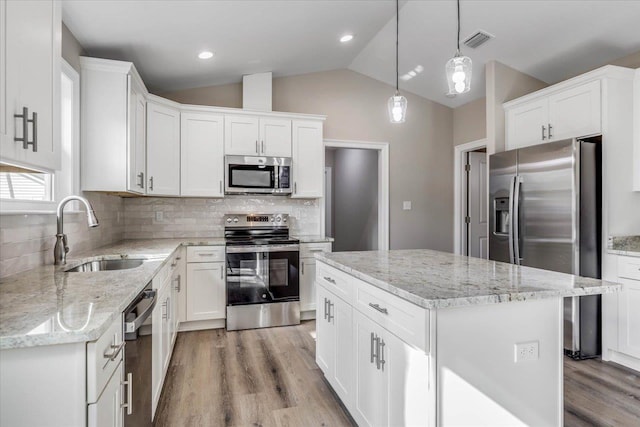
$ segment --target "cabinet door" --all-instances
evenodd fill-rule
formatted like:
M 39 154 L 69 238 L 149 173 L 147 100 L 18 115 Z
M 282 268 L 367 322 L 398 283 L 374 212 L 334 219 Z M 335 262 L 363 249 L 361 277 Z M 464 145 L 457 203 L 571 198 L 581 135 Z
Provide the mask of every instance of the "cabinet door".
M 378 338 L 383 339 L 382 328 L 357 310 L 354 312 L 355 356 L 355 393 L 352 414 L 359 426 L 380 426 L 387 425 L 387 389 L 388 385 L 387 376 L 388 368 L 378 368 L 375 358 L 377 345 L 374 339 Z
M 619 343 L 620 351 L 640 359 L 640 281 L 620 278 L 617 280 L 622 284 L 623 288 L 622 292 L 618 293 L 619 319 Z
M 584 136 L 601 133 L 601 85 L 599 80 L 581 85 L 558 93 L 549 97 L 549 124 L 551 127 L 549 131 L 549 139 L 556 140 Z
M 388 417 L 386 425 L 428 426 L 434 424 L 435 417 L 430 411 L 431 406 L 427 403 L 430 399 L 429 388 L 429 360 L 427 355 L 422 351 L 410 346 L 391 333 L 385 333 L 383 338 L 385 345 L 384 356 L 385 362 L 384 366 L 388 373 L 388 395 L 387 399 Z
M 146 181 L 144 176 L 146 168 L 146 102 L 141 89 L 132 80 L 131 75 L 128 75 L 129 97 L 129 105 L 128 110 L 129 118 L 128 122 L 129 126 L 128 154 L 127 189 L 132 192 L 144 194 Z
M 532 101 L 525 104 L 511 108 L 506 113 L 506 150 L 509 150 L 542 143 L 548 142 L 548 98 Z
M 119 427 L 123 425 L 123 411 L 120 405 L 123 403 L 122 394 L 123 366 L 121 362 L 106 386 L 97 402 L 88 405 L 87 409 L 88 427 Z
M 224 135 L 225 143 L 225 155 L 259 155 L 259 118 L 250 116 L 236 116 L 226 115 L 224 119 L 225 123 L 225 131 Z
M 315 282 L 316 268 L 316 263 L 315 258 L 302 258 L 300 261 L 300 274 L 299 278 L 300 288 L 300 310 L 303 311 L 316 310 L 316 286 Z
M 179 318 L 180 314 L 179 303 L 180 305 L 180 296 L 182 284 L 182 276 L 178 271 L 172 278 L 171 288 L 172 286 L 171 296 L 172 300 L 171 307 L 171 345 L 173 345 L 177 336 L 178 328 L 180 320 Z
M 285 119 L 260 119 L 259 123 L 260 143 L 260 154 L 264 156 L 283 157 L 292 157 L 292 145 L 291 120 Z
M 61 27 L 60 2 L 48 1 L 1 1 L 0 5 L 2 22 L 2 60 L 0 65 L 3 69 L 0 96 L 3 102 L 1 127 L 2 135 L 1 157 L 29 166 L 51 170 L 59 169 L 61 164 L 60 139 L 60 106 L 55 104 L 60 102 L 60 49 Z M 24 107 L 28 108 L 28 119 L 35 119 L 34 123 L 27 123 L 27 139 L 37 141 L 37 152 L 31 145 L 23 149 L 23 143 L 14 141 L 15 137 L 23 137 L 23 122 L 26 118 L 14 118 L 14 114 L 22 114 Z
M 226 301 L 224 271 L 224 263 L 217 262 L 215 263 L 187 263 L 187 306 L 186 321 L 202 320 L 223 319 L 226 315 Z
M 170 361 L 171 356 L 172 344 L 173 325 L 172 308 L 173 303 L 172 296 L 172 287 L 170 286 L 164 293 L 162 301 L 163 308 L 162 331 L 162 376 L 164 377 Z
M 296 121 L 292 123 L 293 129 L 293 189 L 292 198 L 318 198 L 323 196 L 324 158 L 324 151 L 322 127 L 322 122 L 314 121 Z
M 224 197 L 224 143 L 223 139 L 224 133 L 224 116 L 215 114 L 197 113 L 182 113 L 181 121 L 181 196 L 210 197 Z
M 329 303 L 329 317 L 331 325 L 334 330 L 333 352 L 335 356 L 334 367 L 332 376 L 329 381 L 342 401 L 347 407 L 351 407 L 354 397 L 354 391 L 355 351 L 353 335 L 353 310 L 351 306 L 338 297 L 331 295 Z
M 152 411 L 154 414 L 160 397 L 162 389 L 164 377 L 165 354 L 167 346 L 165 340 L 167 336 L 165 333 L 166 317 L 166 302 L 167 288 L 160 285 L 157 289 L 157 303 L 152 314 Z
M 152 195 L 175 196 L 180 195 L 180 112 L 173 108 L 151 102 L 147 102 L 147 194 Z
M 317 299 L 318 303 L 316 311 L 316 362 L 328 380 L 334 376 L 335 353 L 333 352 L 335 347 L 335 329 L 328 319 L 328 304 L 332 295 L 322 286 L 317 286 Z

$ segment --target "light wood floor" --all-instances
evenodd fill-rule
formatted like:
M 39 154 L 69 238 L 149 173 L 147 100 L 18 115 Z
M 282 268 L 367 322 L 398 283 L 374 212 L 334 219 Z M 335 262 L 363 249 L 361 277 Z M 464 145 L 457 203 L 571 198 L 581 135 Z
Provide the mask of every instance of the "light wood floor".
M 179 333 L 156 416 L 156 426 L 201 426 L 205 427 L 224 426 L 304 427 L 311 426 L 351 427 L 355 425 L 327 384 L 315 362 L 315 321 L 307 321 L 298 326 L 231 332 L 219 330 Z M 597 426 L 640 427 L 640 374 L 617 365 L 594 360 L 576 362 L 565 358 L 565 427 Z

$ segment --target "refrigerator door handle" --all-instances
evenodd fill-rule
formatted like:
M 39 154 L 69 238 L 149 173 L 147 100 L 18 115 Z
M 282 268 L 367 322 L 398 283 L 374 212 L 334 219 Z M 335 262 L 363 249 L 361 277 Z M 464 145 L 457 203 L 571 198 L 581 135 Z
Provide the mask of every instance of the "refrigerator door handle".
M 512 232 L 513 238 L 512 242 L 514 257 L 514 263 L 517 265 L 521 265 L 520 250 L 519 222 L 520 221 L 519 214 L 520 197 L 522 177 L 517 175 L 514 178 L 514 191 L 513 204 L 512 227 Z
M 509 217 L 508 226 L 509 226 L 508 233 L 509 255 L 509 263 L 515 264 L 514 255 L 514 248 L 513 227 L 514 223 L 513 218 L 513 203 L 514 199 L 515 183 L 517 176 L 513 176 L 510 183 L 509 194 L 509 209 L 508 213 Z

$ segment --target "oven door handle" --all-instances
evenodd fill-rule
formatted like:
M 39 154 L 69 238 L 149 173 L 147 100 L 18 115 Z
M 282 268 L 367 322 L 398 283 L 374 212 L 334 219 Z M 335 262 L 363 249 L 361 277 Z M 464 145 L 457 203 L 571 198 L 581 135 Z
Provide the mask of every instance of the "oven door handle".
M 152 302 L 143 313 L 142 313 L 131 322 L 125 322 L 125 333 L 131 333 L 137 331 L 152 313 L 157 301 L 157 295 L 156 290 L 152 290 L 148 291 L 145 291 L 145 298 L 152 298 Z
M 252 253 L 275 252 L 299 252 L 299 244 L 294 244 L 292 245 L 258 245 L 236 246 L 226 246 L 226 254 L 239 253 Z

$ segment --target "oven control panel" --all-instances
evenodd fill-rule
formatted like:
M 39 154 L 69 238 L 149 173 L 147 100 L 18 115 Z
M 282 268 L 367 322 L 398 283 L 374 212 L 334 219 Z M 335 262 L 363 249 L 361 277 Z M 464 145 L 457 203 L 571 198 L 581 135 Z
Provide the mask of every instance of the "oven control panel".
M 288 227 L 289 219 L 289 214 L 281 213 L 259 214 L 252 214 L 242 213 L 240 214 L 226 214 L 224 217 L 224 223 L 225 227 L 248 227 L 271 226 Z

